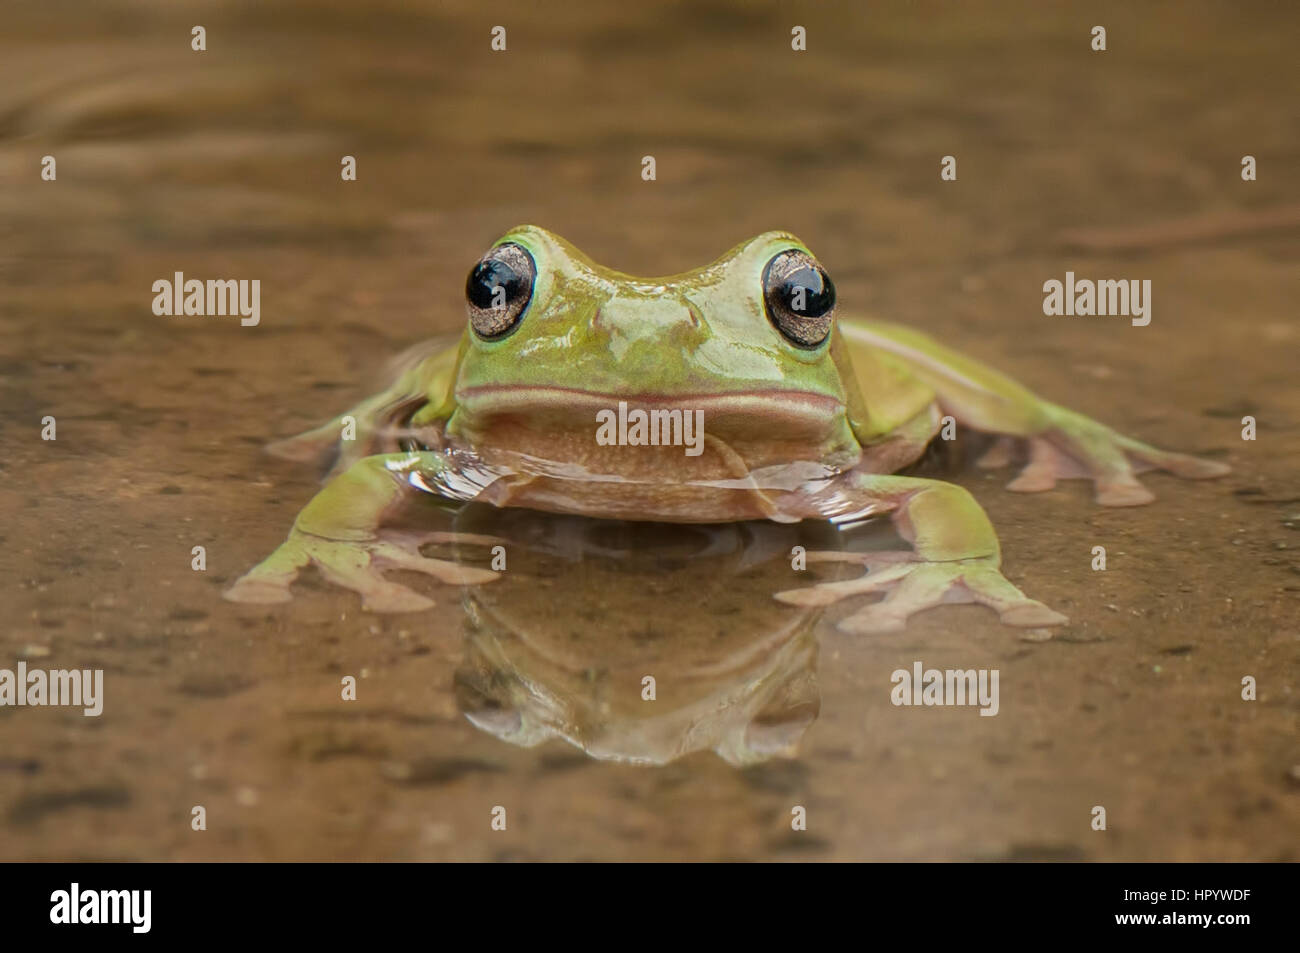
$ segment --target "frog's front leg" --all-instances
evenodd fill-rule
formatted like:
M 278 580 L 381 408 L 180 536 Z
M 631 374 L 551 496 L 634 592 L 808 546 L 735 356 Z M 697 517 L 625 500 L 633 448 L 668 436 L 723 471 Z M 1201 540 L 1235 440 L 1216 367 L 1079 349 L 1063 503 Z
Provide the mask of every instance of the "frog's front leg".
M 858 562 L 869 569 L 863 577 L 777 593 L 777 600 L 799 606 L 821 606 L 860 594 L 885 593 L 885 598 L 844 618 L 838 628 L 859 634 L 902 630 L 912 614 L 943 603 L 975 602 L 995 608 L 1005 624 L 1031 627 L 1064 624 L 1067 618 L 1023 594 L 1001 575 L 999 543 L 986 513 L 964 488 L 938 481 L 850 472 L 827 482 L 808 497 L 810 515 L 890 513 L 901 536 L 913 545 L 913 551 L 870 554 L 820 554 L 824 558 Z
M 469 534 L 380 532 L 381 525 L 415 490 L 410 485 L 411 475 L 427 475 L 443 469 L 446 464 L 436 452 L 381 454 L 361 459 L 327 483 L 300 513 L 287 539 L 270 556 L 239 579 L 223 595 L 236 602 L 267 603 L 289 601 L 291 584 L 303 567 L 313 562 L 327 579 L 361 594 L 365 610 L 384 612 L 416 611 L 433 607 L 434 601 L 404 586 L 385 579 L 381 571 L 392 568 L 420 571 L 449 584 L 474 584 L 494 581 L 498 574 L 420 555 L 419 545 L 430 542 L 461 542 L 491 544 L 500 540 Z

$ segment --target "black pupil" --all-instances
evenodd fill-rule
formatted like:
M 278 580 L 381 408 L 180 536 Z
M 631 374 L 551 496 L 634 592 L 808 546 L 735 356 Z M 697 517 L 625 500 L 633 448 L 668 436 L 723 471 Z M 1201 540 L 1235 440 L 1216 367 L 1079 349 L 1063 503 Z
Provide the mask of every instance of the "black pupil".
M 466 294 L 469 302 L 477 308 L 486 310 L 493 306 L 495 289 L 499 287 L 504 289 L 504 304 L 507 305 L 518 298 L 525 290 L 525 279 L 506 263 L 497 259 L 490 259 L 479 262 L 472 271 L 467 282 Z
M 814 318 L 822 316 L 834 306 L 834 288 L 829 279 L 817 269 L 805 265 L 785 277 L 778 291 L 781 303 L 787 311 L 805 317 Z M 802 301 L 800 301 L 800 289 L 802 289 Z

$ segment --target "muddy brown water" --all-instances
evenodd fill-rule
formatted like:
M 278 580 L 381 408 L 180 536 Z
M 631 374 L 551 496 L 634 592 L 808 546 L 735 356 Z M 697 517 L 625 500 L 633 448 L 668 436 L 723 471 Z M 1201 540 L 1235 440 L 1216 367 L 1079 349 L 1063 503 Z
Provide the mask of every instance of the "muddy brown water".
M 0 859 L 794 859 L 1296 860 L 1300 855 L 1300 355 L 1294 50 L 1300 9 L 1284 4 L 798 4 L 794 3 L 592 4 L 211 3 L 197 14 L 144 1 L 14 8 L 0 38 L 0 349 L 3 419 L 0 667 L 103 668 L 107 694 L 100 718 L 58 708 L 0 708 Z M 1207 484 L 1149 475 L 1153 506 L 1107 511 L 1076 481 L 1033 497 L 1005 492 L 1006 472 L 956 471 L 998 526 L 1009 579 L 1073 620 L 1044 642 L 1000 625 L 989 610 L 953 605 L 921 615 L 900 636 L 847 637 L 832 626 L 847 605 L 811 617 L 767 599 L 789 576 L 762 535 L 629 537 L 627 528 L 505 519 L 532 542 L 519 571 L 475 594 L 410 578 L 440 602 L 423 616 L 364 615 L 353 595 L 308 577 L 287 607 L 232 606 L 220 590 L 278 543 L 316 486 L 314 472 L 261 454 L 264 443 L 321 421 L 365 394 L 387 359 L 416 340 L 460 326 L 465 270 L 499 233 L 524 220 L 551 228 L 611 267 L 646 275 L 681 272 L 770 227 L 800 234 L 836 277 L 842 308 L 907 322 L 1005 370 L 1046 396 L 1157 444 L 1230 461 L 1234 474 Z M 261 323 L 153 316 L 151 284 L 174 273 L 262 280 Z M 1001 671 L 1001 713 L 891 706 L 890 674 L 914 663 Z M 1043 316 L 1041 285 L 1065 274 L 1152 280 L 1153 322 Z M 645 659 L 676 679 L 670 705 L 718 699 L 707 711 L 648 725 L 635 694 Z M 650 751 L 663 767 L 600 761 L 559 738 L 565 730 L 598 752 Z M 340 182 L 340 156 L 357 156 L 358 182 Z M 791 25 L 808 27 L 808 52 L 790 51 Z M 957 156 L 957 182 L 939 180 L 940 156 Z M 1108 27 L 1107 52 L 1088 49 L 1093 24 Z M 1257 156 L 1259 181 L 1240 180 L 1242 155 Z M 193 23 L 207 27 L 207 52 L 189 50 Z M 738 738 L 768 760 L 730 760 Z M 358 700 L 340 701 L 340 679 L 358 677 Z M 507 52 L 488 47 L 495 24 L 507 26 Z M 658 181 L 640 179 L 642 155 L 656 156 Z M 1107 547 L 1108 570 L 1089 569 L 1094 545 Z M 57 157 L 57 181 L 38 177 L 45 154 Z M 207 547 L 207 572 L 191 571 L 193 546 Z M 807 808 L 808 831 L 791 831 L 793 806 Z M 1258 419 L 1258 440 L 1240 439 L 1244 415 Z M 57 418 L 57 441 L 39 438 L 44 415 Z M 1093 806 L 1106 807 L 1108 830 L 1090 829 Z M 507 808 L 507 831 L 489 829 L 496 805 Z M 1257 700 L 1241 700 L 1242 677 L 1258 680 Z M 206 808 L 207 831 L 191 830 L 193 807 Z

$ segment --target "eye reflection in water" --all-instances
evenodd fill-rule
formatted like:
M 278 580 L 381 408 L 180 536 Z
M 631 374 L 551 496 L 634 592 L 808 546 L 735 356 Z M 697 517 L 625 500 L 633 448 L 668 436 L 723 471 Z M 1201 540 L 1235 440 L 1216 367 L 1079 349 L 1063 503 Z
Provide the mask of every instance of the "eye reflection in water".
M 688 525 L 614 522 L 470 505 L 456 519 L 457 531 L 500 537 L 506 550 L 506 578 L 497 584 L 463 589 L 466 635 L 464 660 L 454 676 L 460 710 L 480 729 L 510 743 L 528 747 L 559 737 L 597 759 L 662 765 L 695 751 L 710 749 L 735 766 L 795 755 L 802 737 L 820 712 L 815 627 L 822 610 L 790 607 L 774 601 L 773 594 L 798 581 L 835 578 L 838 563 L 793 570 L 791 550 L 800 545 L 809 551 L 843 548 L 839 534 L 826 523 L 779 524 L 770 522 Z M 482 550 L 465 550 L 466 559 L 482 564 Z

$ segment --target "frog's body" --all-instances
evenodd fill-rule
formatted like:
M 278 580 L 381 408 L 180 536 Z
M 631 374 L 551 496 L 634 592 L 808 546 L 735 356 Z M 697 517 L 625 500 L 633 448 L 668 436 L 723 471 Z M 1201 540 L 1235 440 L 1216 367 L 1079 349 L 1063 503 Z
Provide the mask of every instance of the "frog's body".
M 833 284 L 805 247 L 789 233 L 770 232 L 746 242 L 705 268 L 667 279 L 637 279 L 600 267 L 559 237 L 529 225 L 506 234 L 473 270 L 467 288 L 470 323 L 454 346 L 412 352 L 397 371 L 393 385 L 332 422 L 281 445 L 282 452 L 303 457 L 337 447 L 335 477 L 301 513 L 287 542 L 226 594 L 239 601 L 284 601 L 297 570 L 313 561 L 333 580 L 361 592 L 368 609 L 425 609 L 432 601 L 380 576 L 382 566 L 422 570 L 445 581 L 486 582 L 495 574 L 423 557 L 414 539 L 381 535 L 380 527 L 414 488 L 497 504 L 598 517 L 678 522 L 860 518 L 888 512 L 913 551 L 857 558 L 872 570 L 863 578 L 779 594 L 787 603 L 822 604 L 860 592 L 888 592 L 887 598 L 845 619 L 844 627 L 860 631 L 900 628 L 911 613 L 946 600 L 991 604 L 1012 625 L 1056 624 L 1065 618 L 1026 597 L 1000 575 L 997 537 L 982 510 L 964 489 L 947 483 L 890 475 L 918 459 L 948 414 L 961 426 L 1002 436 L 987 462 L 1004 463 L 1018 440 L 1028 445 L 1029 463 L 1010 488 L 1031 491 L 1051 488 L 1058 477 L 1091 477 L 1103 505 L 1135 505 L 1153 498 L 1133 474 L 1155 466 L 1189 478 L 1220 475 L 1224 465 L 1155 449 L 1039 398 L 1012 380 L 909 329 L 882 323 L 836 321 Z M 618 412 L 620 405 L 663 417 L 694 414 L 704 423 L 700 453 L 688 454 L 666 422 L 660 445 L 621 445 L 597 438 L 600 415 Z M 356 424 L 355 440 L 339 440 L 348 418 Z

